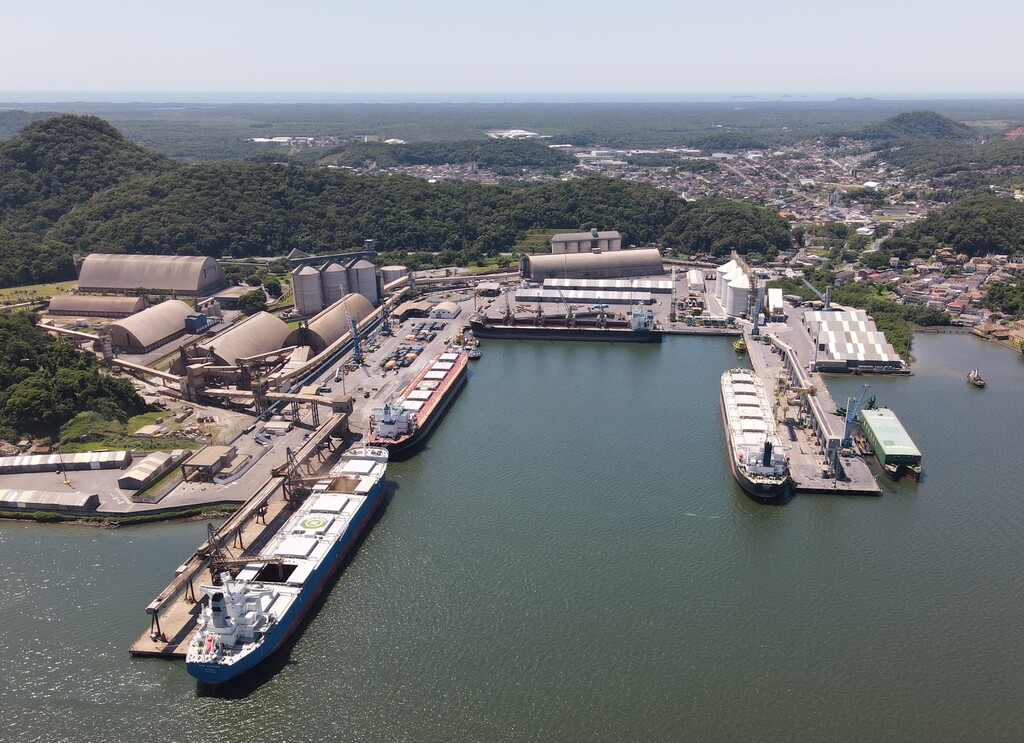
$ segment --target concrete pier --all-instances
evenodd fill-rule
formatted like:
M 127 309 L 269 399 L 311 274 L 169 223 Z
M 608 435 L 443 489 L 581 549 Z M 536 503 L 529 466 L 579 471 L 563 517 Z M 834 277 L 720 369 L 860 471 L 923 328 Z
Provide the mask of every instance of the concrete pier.
M 844 419 L 833 414 L 836 408 L 822 376 L 807 369 L 809 360 L 802 360 L 798 343 L 786 343 L 787 334 L 784 330 L 799 332 L 799 329 L 774 324 L 760 329 L 761 336 L 768 335 L 771 341 L 767 343 L 745 331 L 747 346 L 753 368 L 761 379 L 773 408 L 780 438 L 789 449 L 791 475 L 796 493 L 836 493 L 850 495 L 881 495 L 881 488 L 867 462 L 852 450 L 840 447 L 844 429 Z

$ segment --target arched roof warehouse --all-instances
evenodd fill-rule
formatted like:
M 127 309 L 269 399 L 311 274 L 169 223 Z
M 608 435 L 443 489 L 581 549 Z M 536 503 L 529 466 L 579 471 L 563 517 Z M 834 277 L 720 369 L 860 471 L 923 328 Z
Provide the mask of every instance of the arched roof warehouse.
M 111 323 L 106 327 L 115 348 L 131 353 L 145 353 L 185 333 L 185 318 L 194 311 L 189 305 L 180 300 L 168 300 L 129 317 Z
M 210 340 L 199 344 L 198 348 L 211 352 L 217 365 L 234 366 L 239 358 L 246 358 L 277 350 L 286 346 L 285 341 L 291 330 L 287 324 L 276 316 L 266 312 L 261 312 L 254 315 L 244 322 L 230 329 Z
M 81 315 L 87 317 L 127 317 L 146 309 L 147 304 L 144 298 L 137 296 L 118 296 L 67 294 L 61 294 L 50 299 L 47 310 L 50 314 L 65 315 Z
M 643 249 L 619 250 L 602 253 L 549 254 L 545 255 L 525 255 L 521 258 L 520 270 L 522 277 L 540 281 L 553 274 L 557 278 L 614 278 L 649 275 L 663 273 L 661 253 L 655 248 Z
M 199 256 L 127 255 L 104 254 L 90 254 L 84 261 L 79 276 L 79 289 L 84 292 L 127 291 L 145 291 L 171 293 L 187 296 L 206 295 L 225 285 L 226 279 L 223 270 L 214 258 Z
M 350 293 L 311 319 L 306 329 L 294 329 L 284 345 L 302 345 L 303 336 L 308 339 L 308 344 L 317 355 L 351 331 L 351 321 L 359 322 L 373 312 L 373 306 L 367 298 L 360 294 Z

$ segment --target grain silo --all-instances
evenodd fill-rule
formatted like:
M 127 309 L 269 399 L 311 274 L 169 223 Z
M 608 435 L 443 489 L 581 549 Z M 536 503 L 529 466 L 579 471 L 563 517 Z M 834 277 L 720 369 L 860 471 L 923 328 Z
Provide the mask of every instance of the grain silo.
M 725 275 L 734 270 L 737 266 L 735 260 L 731 260 L 721 266 L 717 267 L 715 271 L 715 280 L 714 295 L 720 300 L 723 298 L 726 284 L 724 279 Z
M 730 282 L 728 286 L 725 310 L 727 315 L 737 317 L 746 315 L 750 288 L 749 278 L 741 270 L 741 274 Z
M 334 261 L 328 263 L 320 269 L 320 275 L 323 303 L 323 307 L 329 307 L 349 293 L 349 285 L 347 272 L 345 268 Z
M 313 315 L 319 313 L 323 308 L 323 294 L 321 284 L 320 272 L 312 266 L 303 265 L 293 270 L 292 275 L 295 304 L 296 311 L 301 315 Z
M 358 259 L 349 264 L 347 271 L 350 292 L 357 293 L 367 298 L 370 303 L 375 306 L 379 303 L 379 297 L 377 289 L 376 272 L 375 265 L 364 259 Z
M 381 276 L 382 284 L 385 286 L 393 282 L 407 277 L 408 273 L 407 267 L 398 265 L 393 265 L 391 266 L 385 266 L 381 268 Z

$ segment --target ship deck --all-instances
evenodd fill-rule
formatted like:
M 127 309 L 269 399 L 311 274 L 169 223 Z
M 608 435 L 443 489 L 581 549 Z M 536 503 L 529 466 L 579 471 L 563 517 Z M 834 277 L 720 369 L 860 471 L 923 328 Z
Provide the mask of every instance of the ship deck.
M 808 360 L 803 360 L 795 353 L 803 383 L 815 385 L 814 395 L 781 392 L 777 383 L 787 369 L 787 356 L 774 344 L 763 344 L 745 332 L 749 357 L 753 368 L 763 384 L 781 441 L 790 457 L 790 474 L 796 494 L 832 493 L 850 495 L 881 495 L 881 489 L 875 474 L 863 457 L 856 454 L 841 454 L 839 458 L 844 473 L 838 477 L 831 476 L 821 441 L 833 441 L 843 436 L 843 419 L 832 414 L 836 407 L 822 376 L 804 368 Z M 810 425 L 801 425 L 801 418 L 814 422 Z M 775 335 L 772 327 L 761 329 Z

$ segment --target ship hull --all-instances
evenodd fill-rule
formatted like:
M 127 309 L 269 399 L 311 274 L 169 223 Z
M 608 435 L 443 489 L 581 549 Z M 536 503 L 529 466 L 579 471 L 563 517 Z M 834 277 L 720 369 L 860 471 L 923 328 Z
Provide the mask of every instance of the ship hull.
M 790 482 L 788 477 L 780 481 L 775 481 L 767 483 L 752 481 L 737 465 L 737 461 L 735 447 L 727 415 L 724 396 L 720 396 L 720 411 L 726 442 L 728 460 L 731 472 L 735 480 L 747 494 L 751 498 L 757 502 L 768 503 L 778 502 L 789 492 Z
M 372 428 L 368 437 L 369 445 L 386 448 L 391 456 L 397 460 L 406 458 L 422 447 L 467 380 L 468 376 L 468 356 L 459 361 L 460 367 L 455 375 L 440 394 L 437 402 L 424 418 L 417 418 L 418 425 L 415 430 L 408 434 L 395 439 L 376 436 Z M 405 392 L 415 387 L 415 381 Z
M 260 644 L 233 663 L 199 662 L 186 662 L 187 672 L 203 684 L 216 685 L 231 681 L 249 672 L 277 651 L 295 631 L 301 627 L 307 614 L 359 539 L 384 500 L 386 485 L 382 478 L 368 494 L 360 509 L 355 513 L 356 525 L 346 531 L 342 539 L 337 541 L 326 559 L 309 576 L 283 616 L 277 618 L 275 625 L 264 637 Z
M 448 387 L 443 394 L 437 405 L 415 431 L 409 435 L 396 440 L 370 438 L 370 445 L 385 447 L 394 459 L 400 460 L 409 456 L 422 447 L 461 389 L 466 383 L 467 376 L 465 368 L 459 375 Z
M 612 328 L 552 326 L 517 326 L 484 324 L 477 321 L 471 321 L 471 327 L 475 337 L 491 339 L 526 340 L 556 340 L 579 341 L 647 343 L 658 343 L 663 341 L 663 334 L 656 330 L 633 330 L 629 328 Z

